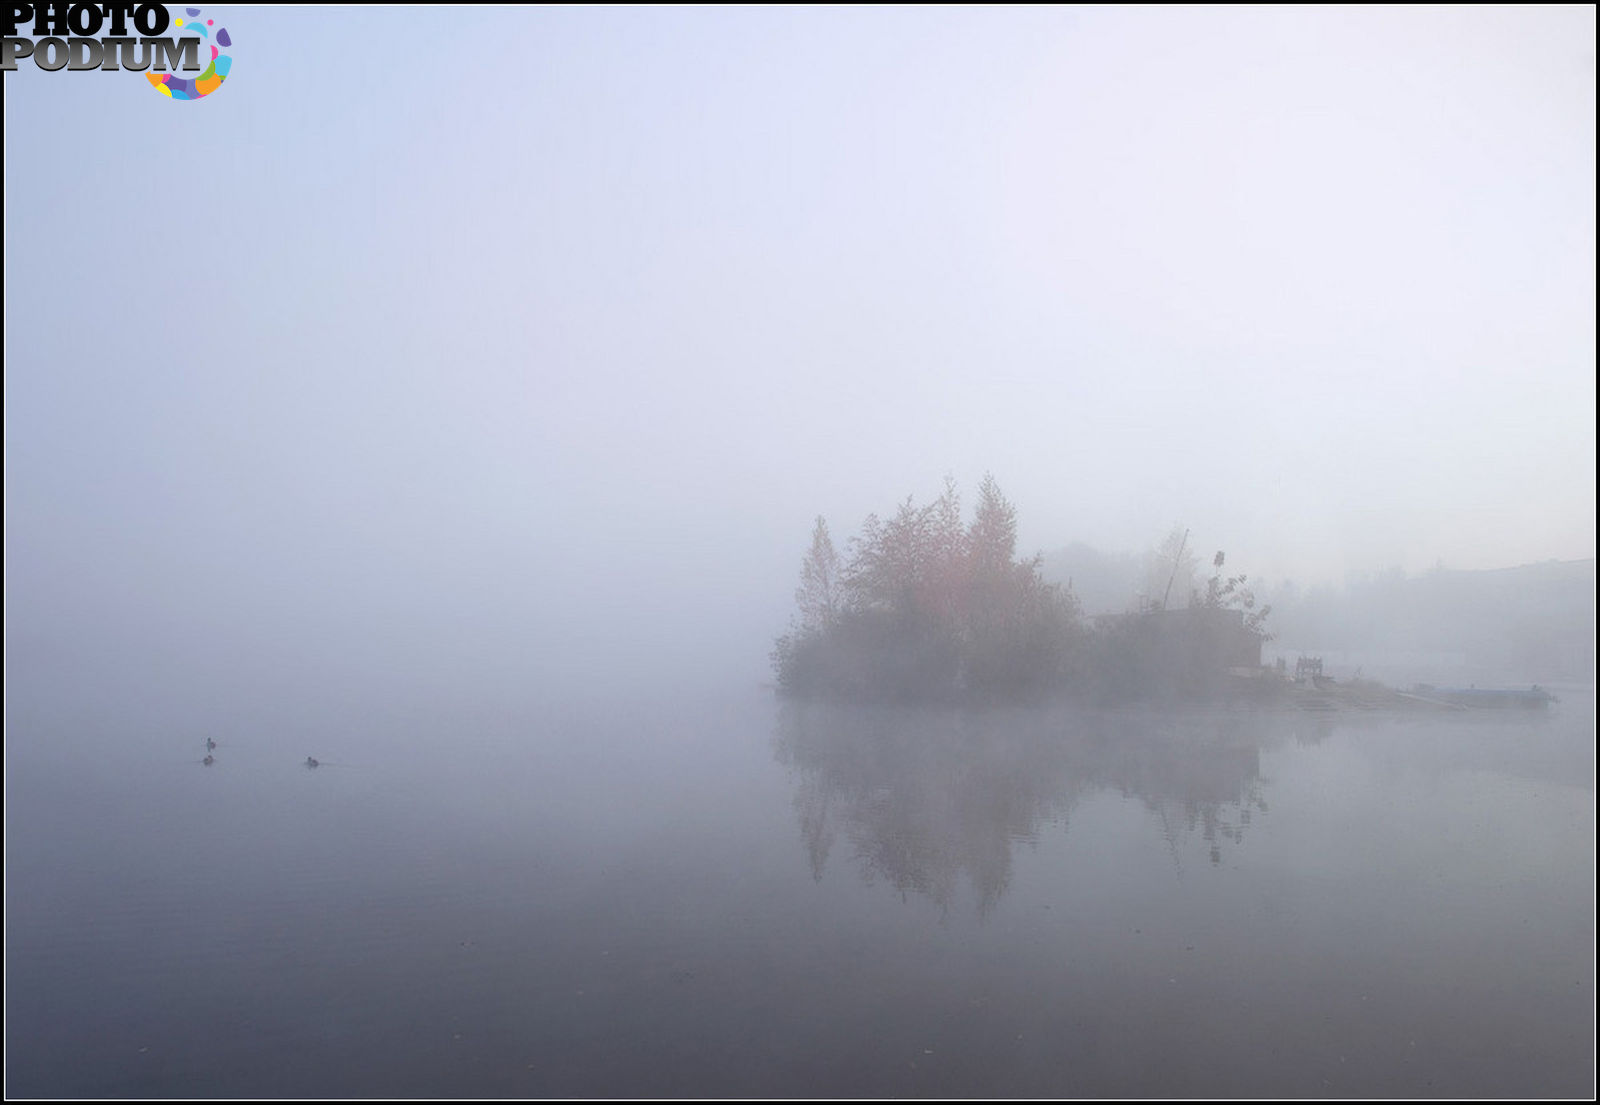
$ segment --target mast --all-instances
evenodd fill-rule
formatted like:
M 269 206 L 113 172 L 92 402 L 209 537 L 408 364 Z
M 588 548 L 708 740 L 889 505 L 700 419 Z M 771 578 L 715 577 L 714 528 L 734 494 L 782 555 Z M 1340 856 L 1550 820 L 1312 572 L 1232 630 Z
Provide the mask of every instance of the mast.
M 1176 575 L 1186 543 L 1189 530 L 1186 528 L 1177 553 L 1175 557 L 1173 568 L 1162 600 L 1161 611 L 1165 611 L 1171 587 Z

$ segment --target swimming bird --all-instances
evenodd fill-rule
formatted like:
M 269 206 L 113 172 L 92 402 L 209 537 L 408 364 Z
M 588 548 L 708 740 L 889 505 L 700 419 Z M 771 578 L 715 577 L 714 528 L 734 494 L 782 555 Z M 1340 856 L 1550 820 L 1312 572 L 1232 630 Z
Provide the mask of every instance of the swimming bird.
M 319 761 L 312 757 L 308 756 L 305 762 L 307 767 L 314 768 L 320 766 Z
M 209 766 L 214 763 L 214 757 L 208 753 L 204 758 L 202 762 L 204 765 Z

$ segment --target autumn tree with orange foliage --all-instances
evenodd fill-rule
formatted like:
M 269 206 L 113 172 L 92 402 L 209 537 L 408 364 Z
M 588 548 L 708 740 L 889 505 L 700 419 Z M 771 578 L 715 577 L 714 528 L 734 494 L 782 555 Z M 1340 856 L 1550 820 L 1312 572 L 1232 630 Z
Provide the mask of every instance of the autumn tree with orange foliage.
M 948 478 L 940 498 L 920 507 L 909 496 L 887 521 L 871 514 L 849 546 L 850 560 L 836 574 L 825 522 L 819 519 L 802 571 L 800 622 L 778 641 L 772 656 L 780 687 L 788 693 L 865 699 L 910 700 L 1005 699 L 1038 696 L 1064 684 L 1084 635 L 1078 606 L 1070 591 L 1043 581 L 1038 559 L 1016 560 L 1016 512 L 990 475 L 980 485 L 973 522 L 963 526 L 959 491 Z M 822 579 L 838 580 L 838 590 L 821 588 Z

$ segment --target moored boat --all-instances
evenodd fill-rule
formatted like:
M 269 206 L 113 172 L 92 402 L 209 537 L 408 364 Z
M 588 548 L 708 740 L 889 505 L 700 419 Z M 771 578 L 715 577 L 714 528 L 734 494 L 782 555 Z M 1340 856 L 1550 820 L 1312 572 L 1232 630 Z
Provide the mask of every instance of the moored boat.
M 1508 708 L 1541 709 L 1558 700 L 1537 684 L 1525 689 L 1491 688 L 1440 688 L 1427 685 L 1417 685 L 1416 693 L 1438 701 L 1474 708 Z

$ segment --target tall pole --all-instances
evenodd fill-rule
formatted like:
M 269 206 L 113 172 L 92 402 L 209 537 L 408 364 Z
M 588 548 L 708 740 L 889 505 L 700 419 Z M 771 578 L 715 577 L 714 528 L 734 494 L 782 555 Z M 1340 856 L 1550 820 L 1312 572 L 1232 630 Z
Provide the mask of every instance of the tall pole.
M 1177 572 L 1186 543 L 1189 530 L 1186 528 L 1177 553 L 1175 557 L 1174 565 L 1163 598 L 1161 609 L 1164 612 L 1173 582 Z

